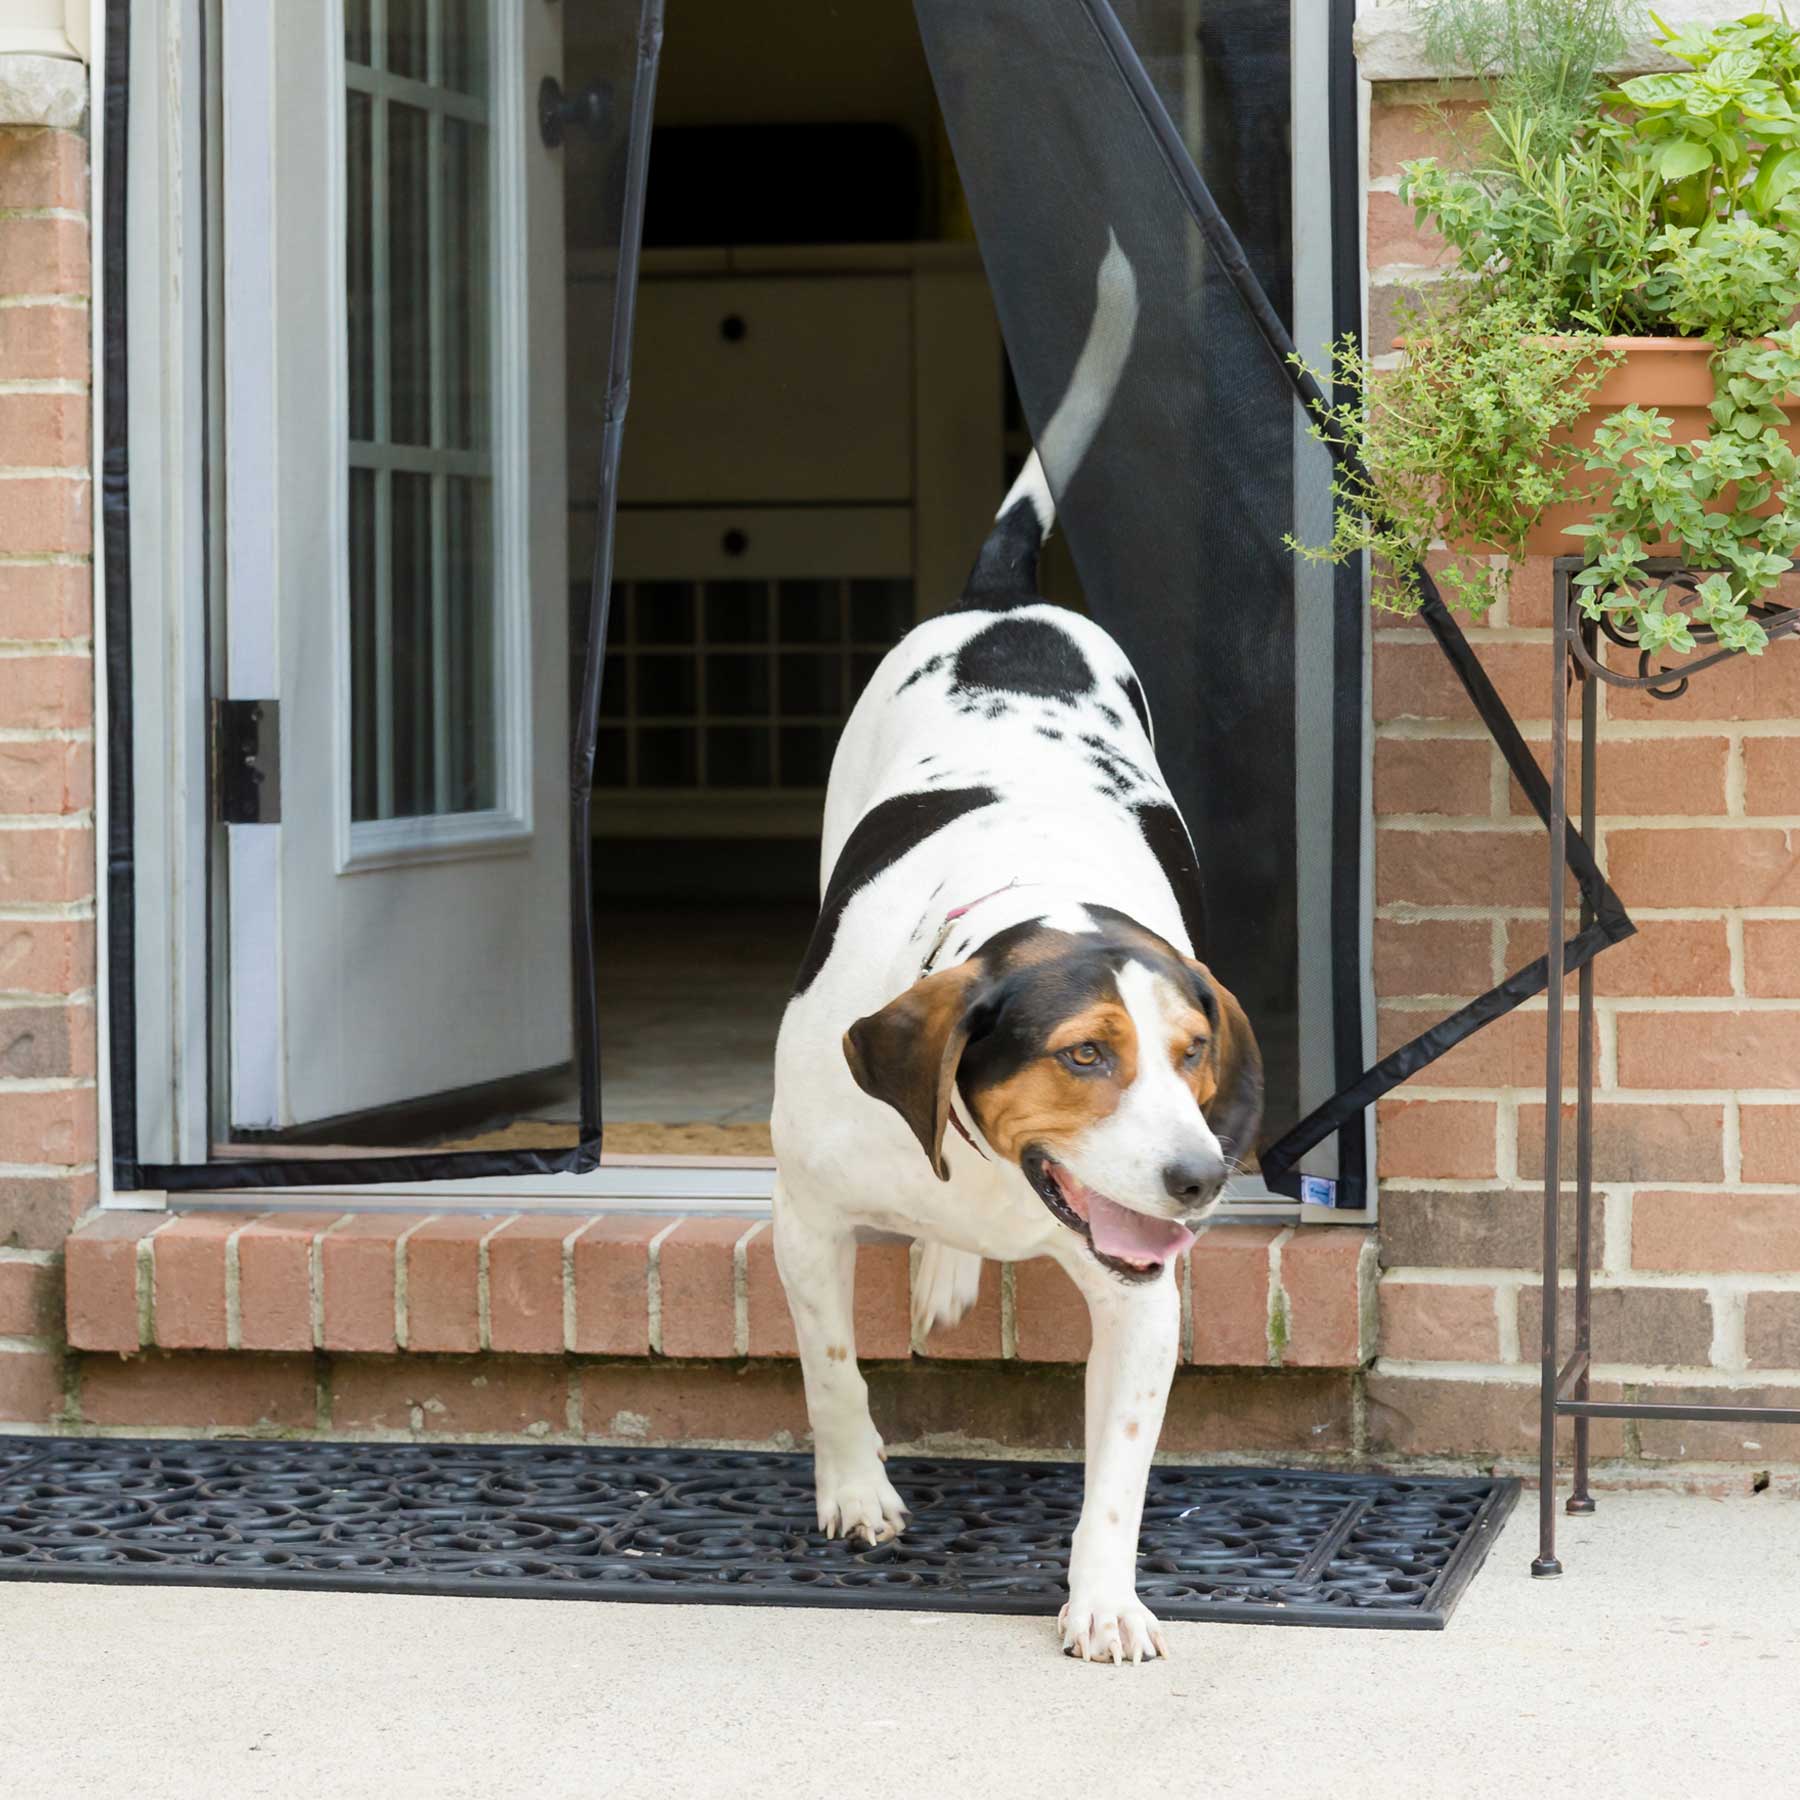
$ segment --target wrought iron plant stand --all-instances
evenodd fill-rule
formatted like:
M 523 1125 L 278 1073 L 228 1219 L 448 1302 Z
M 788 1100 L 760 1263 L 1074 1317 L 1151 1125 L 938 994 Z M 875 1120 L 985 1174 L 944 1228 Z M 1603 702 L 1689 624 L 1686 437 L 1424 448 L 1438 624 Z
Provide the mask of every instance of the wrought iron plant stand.
M 1563 1571 L 1556 1554 L 1557 1419 L 1573 1418 L 1573 1484 L 1566 1511 L 1580 1516 L 1596 1510 L 1589 1488 L 1589 1421 L 1600 1418 L 1800 1423 L 1800 1408 L 1672 1404 L 1592 1399 L 1592 1166 L 1594 1054 L 1594 962 L 1582 960 L 1577 976 L 1578 1043 L 1575 1088 L 1575 1226 L 1574 1343 L 1567 1360 L 1558 1364 L 1565 959 L 1563 936 L 1571 846 L 1567 799 L 1569 685 L 1580 683 L 1580 846 L 1591 850 L 1596 812 L 1596 703 L 1600 683 L 1647 692 L 1659 700 L 1679 701 L 1694 678 L 1742 653 L 1716 645 L 1714 633 L 1696 622 L 1691 632 L 1702 652 L 1676 670 L 1650 667 L 1655 654 L 1640 648 L 1611 617 L 1596 621 L 1582 615 L 1572 577 L 1584 565 L 1580 557 L 1558 557 L 1554 566 L 1546 1036 L 1540 1436 L 1540 1532 L 1533 1576 L 1555 1576 Z M 1669 559 L 1649 559 L 1642 566 L 1645 586 L 1667 591 L 1673 604 L 1686 606 L 1703 575 Z M 1800 609 L 1766 606 L 1752 609 L 1771 640 L 1800 631 Z M 1637 655 L 1638 673 L 1630 677 L 1605 667 L 1600 638 Z M 1591 902 L 1584 886 L 1579 924 L 1584 932 L 1595 922 Z

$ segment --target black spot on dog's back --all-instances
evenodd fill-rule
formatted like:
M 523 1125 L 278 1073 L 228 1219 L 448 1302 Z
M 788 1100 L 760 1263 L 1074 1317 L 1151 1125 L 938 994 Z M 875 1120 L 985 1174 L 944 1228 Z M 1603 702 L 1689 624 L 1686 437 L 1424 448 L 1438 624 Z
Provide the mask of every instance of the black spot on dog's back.
M 829 957 L 843 911 L 853 895 L 933 835 L 970 812 L 993 803 L 1000 797 L 992 788 L 979 786 L 896 795 L 871 809 L 857 822 L 833 867 L 815 927 L 794 984 L 794 995 L 804 994 Z
M 1146 843 L 1171 885 L 1195 956 L 1203 959 L 1206 954 L 1204 889 L 1191 839 L 1179 812 L 1168 802 L 1143 802 L 1132 808 Z
M 1048 620 L 1007 616 L 996 620 L 971 637 L 957 654 L 952 673 L 952 693 L 1011 693 L 1071 702 L 1092 691 L 1095 682 L 1091 668 L 1070 634 Z
M 1117 678 L 1147 738 L 1153 737 L 1150 718 L 1142 688 L 1134 674 L 1129 673 Z

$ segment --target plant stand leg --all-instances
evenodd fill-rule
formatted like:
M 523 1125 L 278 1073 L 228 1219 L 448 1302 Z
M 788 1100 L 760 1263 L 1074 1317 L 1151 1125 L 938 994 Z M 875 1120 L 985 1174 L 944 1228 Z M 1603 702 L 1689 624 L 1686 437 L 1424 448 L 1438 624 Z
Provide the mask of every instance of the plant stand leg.
M 1543 1172 L 1544 1194 L 1541 1336 L 1539 1548 L 1530 1570 L 1534 1577 L 1556 1576 L 1563 1570 L 1556 1556 L 1555 1454 L 1558 1322 L 1560 1163 L 1564 973 L 1563 933 L 1566 886 L 1567 810 L 1566 806 L 1570 591 L 1566 576 L 1559 572 L 1554 583 L 1551 695 L 1550 814 L 1548 834 L 1548 874 L 1546 1058 Z
M 1574 1349 L 1579 1369 L 1572 1396 L 1581 1402 L 1590 1398 L 1592 1235 L 1592 1127 L 1594 1072 L 1594 961 L 1590 958 L 1578 972 L 1576 1215 L 1577 1249 Z M 1591 848 L 1594 843 L 1596 798 L 1596 740 L 1597 680 L 1589 676 L 1582 682 L 1581 733 L 1581 827 L 1583 839 Z M 1565 1508 L 1570 1515 L 1587 1515 L 1596 1510 L 1588 1485 L 1590 1418 L 1578 1413 L 1573 1421 L 1573 1489 Z M 1591 656 L 1598 654 L 1597 633 L 1591 622 L 1578 619 L 1575 623 Z M 1593 914 L 1584 894 L 1579 921 L 1584 931 L 1593 922 Z

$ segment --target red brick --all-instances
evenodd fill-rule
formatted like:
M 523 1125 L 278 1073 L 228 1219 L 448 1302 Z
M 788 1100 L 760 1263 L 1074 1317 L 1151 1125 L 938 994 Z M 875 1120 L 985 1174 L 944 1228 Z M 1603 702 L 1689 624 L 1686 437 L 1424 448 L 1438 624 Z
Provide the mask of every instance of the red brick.
M 62 1336 L 63 1319 L 63 1279 L 60 1265 L 11 1259 L 0 1253 L 0 1337 Z
M 223 1349 L 227 1347 L 227 1239 L 255 1216 L 247 1213 L 210 1213 L 183 1216 L 159 1234 L 153 1244 L 154 1334 L 157 1347 L 164 1349 Z
M 1723 1109 L 1717 1105 L 1652 1103 L 1630 1104 L 1599 1101 L 1594 1106 L 1593 1174 L 1599 1182 L 1719 1181 L 1723 1179 Z M 1541 1103 L 1519 1106 L 1517 1167 L 1522 1181 L 1543 1179 L 1544 1109 Z M 1575 1108 L 1562 1107 L 1561 1167 L 1565 1180 L 1575 1178 Z
M 1376 834 L 1376 897 L 1380 905 L 1504 907 L 1543 906 L 1547 894 L 1548 855 L 1545 837 L 1538 831 L 1380 827 Z
M 87 160 L 85 139 L 75 131 L 47 128 L 12 128 L 0 134 L 0 209 L 82 211 L 87 207 Z
M 313 1432 L 317 1425 L 316 1377 L 311 1356 L 164 1354 L 153 1352 L 133 1357 L 87 1356 L 80 1361 L 79 1412 L 87 1423 L 98 1426 L 163 1426 L 229 1430 L 270 1429 Z
M 1091 1326 L 1086 1302 L 1070 1278 L 1053 1258 L 1039 1257 L 1012 1265 L 1016 1355 L 1026 1362 L 1084 1362 L 1091 1346 Z
M 466 1215 L 439 1217 L 414 1230 L 404 1244 L 406 1349 L 416 1352 L 473 1352 L 480 1348 L 479 1286 L 479 1243 L 497 1225 L 494 1219 Z
M 1686 721 L 1761 721 L 1790 718 L 1800 713 L 1800 662 L 1779 645 L 1763 656 L 1733 658 L 1696 678 L 1676 708 L 1642 690 L 1603 689 L 1606 716 L 1612 720 L 1666 720 L 1677 714 Z M 1624 674 L 1637 675 L 1635 653 L 1613 649 L 1609 654 L 1610 664 Z M 1669 665 L 1679 670 L 1680 658 Z M 1793 599 L 1784 598 L 1783 604 L 1795 604 Z
M 0 922 L 0 994 L 61 996 L 92 988 L 94 979 L 93 924 L 86 920 L 29 919 Z
M 1380 1197 L 1380 1231 L 1383 1265 L 1392 1269 L 1433 1268 L 1528 1270 L 1541 1266 L 1543 1200 L 1541 1190 L 1436 1191 L 1387 1188 Z M 1559 1210 L 1559 1248 L 1563 1267 L 1572 1267 L 1575 1260 L 1575 1197 L 1565 1189 Z M 1595 1196 L 1592 1209 L 1594 1242 L 1604 1241 L 1605 1196 Z
M 0 1076 L 15 1079 L 53 1079 L 93 1075 L 95 1063 L 95 1009 L 90 1003 L 0 1008 Z
M 237 1238 L 239 1337 L 243 1350 L 310 1350 L 314 1343 L 312 1268 L 314 1238 L 342 1215 L 327 1212 L 271 1215 L 246 1227 Z
M 1370 269 L 1391 266 L 1441 267 L 1455 263 L 1455 255 L 1431 229 L 1414 225 L 1414 210 L 1394 194 L 1378 190 L 1367 194 L 1366 257 Z
M 1745 1335 L 1748 1366 L 1753 1369 L 1800 1369 L 1800 1293 L 1788 1291 L 1770 1292 L 1751 1292 L 1746 1296 Z
M 10 555 L 81 553 L 92 550 L 92 483 L 84 476 L 51 476 L 0 479 L 0 543 Z M 0 245 L 4 244 L 6 234 L 0 231 Z
M 865 1361 L 908 1357 L 911 1349 L 910 1298 L 910 1243 L 883 1242 L 862 1244 L 857 1249 L 854 1296 L 854 1325 L 858 1358 Z
M 40 1425 L 54 1422 L 64 1410 L 64 1371 L 61 1351 L 42 1349 L 0 1349 L 0 1421 Z
M 1621 1087 L 1716 1089 L 1743 1088 L 1800 1088 L 1800 1010 L 1687 1012 L 1676 1015 L 1622 1011 L 1618 1016 L 1618 1077 Z
M 0 1107 L 0 1161 L 24 1164 L 75 1164 L 93 1161 L 97 1151 L 96 1095 L 92 1087 L 8 1093 Z M 0 845 L 6 836 L 0 833 Z
M 1545 555 L 1530 555 L 1514 561 L 1511 569 L 1508 614 L 1510 625 L 1530 629 L 1548 628 L 1553 622 L 1553 557 Z
M 582 1354 L 643 1356 L 649 1353 L 648 1276 L 648 1245 L 670 1222 L 667 1217 L 615 1214 L 596 1218 L 574 1245 L 575 1317 L 574 1349 Z
M 1492 928 L 1485 920 L 1435 920 L 1405 921 L 1379 919 L 1374 922 L 1374 976 L 1378 995 L 1433 996 L 1462 999 L 1483 991 L 1494 982 Z
M 1298 1228 L 1280 1249 L 1279 1283 L 1286 1297 L 1286 1342 L 1279 1353 L 1283 1367 L 1355 1368 L 1363 1362 L 1361 1256 L 1372 1235 L 1366 1228 L 1317 1226 Z
M 423 1221 L 420 1214 L 364 1214 L 353 1216 L 319 1238 L 319 1254 L 322 1295 L 322 1346 L 329 1351 L 393 1352 L 397 1347 L 396 1242 Z
M 81 221 L 55 218 L 11 219 L 0 233 L 0 296 L 81 295 L 89 293 L 89 247 L 87 227 Z
M 40 828 L 0 832 L 0 904 L 59 903 L 93 898 L 95 887 L 94 837 L 90 826 L 53 825 Z
M 1628 906 L 1713 907 L 1786 906 L 1800 904 L 1800 862 L 1782 828 L 1730 827 L 1714 829 L 1650 828 L 1616 828 L 1607 834 L 1609 876 Z
M 1662 1272 L 1729 1271 L 1751 1273 L 1800 1273 L 1800 1190 L 1777 1195 L 1724 1192 L 1641 1192 L 1633 1198 L 1631 1250 L 1633 1268 Z
M 1800 1106 L 1776 1104 L 1768 1105 L 1744 1103 L 1740 1106 L 1741 1179 L 1749 1183 L 1781 1185 L 1800 1181 Z
M 1367 1378 L 1369 1448 L 1372 1454 L 1485 1457 L 1536 1454 L 1538 1445 L 1539 1389 L 1535 1379 L 1513 1383 L 1414 1376 L 1379 1369 Z M 1625 1452 L 1623 1429 L 1619 1420 L 1595 1420 L 1589 1442 L 1596 1458 L 1617 1458 Z M 1623 1396 L 1617 1385 L 1597 1382 L 1592 1385 L 1592 1398 L 1616 1400 Z M 1559 1422 L 1559 1443 L 1571 1443 L 1572 1420 Z
M 1762 998 L 1800 998 L 1800 920 L 1775 919 L 1770 920 L 1748 919 L 1743 924 L 1746 987 L 1750 995 Z
M 1369 114 L 1369 177 L 1378 178 L 1399 174 L 1403 163 L 1429 156 L 1436 158 L 1445 166 L 1460 166 L 1458 131 L 1479 132 L 1474 104 L 1459 101 L 1441 107 L 1385 102 L 1378 87 Z
M 1401 1274 L 1382 1279 L 1379 1292 L 1379 1353 L 1386 1358 L 1418 1361 L 1495 1362 L 1500 1356 L 1495 1287 L 1487 1284 L 1454 1284 L 1414 1281 Z
M 86 652 L 0 657 L 0 723 L 10 729 L 44 730 L 86 727 L 93 719 L 93 664 Z M 0 489 L 12 484 L 0 482 Z
M 1713 1322 L 1708 1295 L 1701 1289 L 1595 1287 L 1592 1293 L 1592 1345 L 1595 1363 L 1703 1368 L 1711 1361 Z M 1526 1283 L 1518 1294 L 1518 1336 L 1523 1360 L 1533 1361 L 1542 1353 L 1542 1295 L 1540 1286 Z M 1574 1346 L 1574 1287 L 1564 1284 L 1558 1302 L 1558 1358 L 1566 1358 Z
M 773 1227 L 758 1232 L 746 1245 L 746 1293 L 749 1354 L 753 1357 L 795 1357 L 799 1353 L 790 1311 L 775 1256 Z
M 1262 1367 L 1269 1365 L 1270 1247 L 1282 1234 L 1279 1227 L 1216 1225 L 1201 1235 L 1189 1255 L 1192 1337 L 1190 1361 L 1196 1365 Z
M 1281 1457 L 1295 1453 L 1346 1454 L 1354 1449 L 1356 1400 L 1353 1375 L 1347 1371 L 1181 1371 L 1174 1380 L 1158 1446 L 1163 1452 L 1189 1457 L 1221 1454 Z M 1078 1426 L 1071 1448 L 1080 1447 Z
M 0 380 L 89 380 L 91 365 L 91 318 L 86 306 L 57 303 L 0 307 Z
M 68 1239 L 64 1263 L 66 1327 L 70 1344 L 81 1349 L 127 1352 L 139 1349 L 138 1254 L 140 1241 L 170 1223 L 167 1214 L 118 1212 L 99 1214 Z
M 1433 641 L 1378 635 L 1373 655 L 1372 688 L 1373 715 L 1378 725 L 1409 718 L 1475 723 L 1480 720 L 1453 667 Z M 1548 645 L 1488 642 L 1477 645 L 1478 658 L 1509 710 L 1520 720 L 1548 718 L 1550 653 Z
M 1496 1107 L 1492 1102 L 1454 1100 L 1433 1101 L 1389 1100 L 1378 1104 L 1377 1143 L 1380 1174 L 1386 1177 L 1422 1176 L 1437 1179 L 1475 1179 L 1494 1176 L 1496 1168 Z
M 1594 962 L 1596 994 L 1605 997 L 1661 998 L 1674 996 L 1727 997 L 1731 992 L 1730 959 L 1725 922 L 1721 919 L 1698 920 L 1638 918 L 1636 935 L 1602 951 Z M 1505 963 L 1509 971 L 1523 967 L 1545 953 L 1544 922 L 1515 920 L 1508 923 Z
M 0 1176 L 0 1242 L 11 1248 L 60 1250 L 74 1225 L 94 1204 L 98 1196 L 97 1174 L 91 1170 L 78 1174 Z
M 735 1246 L 753 1226 L 742 1218 L 684 1219 L 659 1247 L 661 1353 L 670 1356 L 730 1356 L 736 1353 Z
M 541 1215 L 513 1220 L 490 1239 L 487 1246 L 489 1341 L 495 1351 L 554 1355 L 564 1349 L 564 1241 L 583 1229 L 584 1220 L 561 1215 Z
M 1609 739 L 1597 747 L 1597 817 L 1623 816 L 1718 815 L 1725 811 L 1725 778 L 1728 744 L 1724 737 Z M 1579 814 L 1579 766 L 1572 743 L 1566 785 L 1572 814 Z M 1516 815 L 1532 815 L 1533 809 L 1516 782 L 1509 779 L 1509 810 Z M 1549 745 L 1533 746 L 1540 767 L 1548 774 Z
M 1374 810 L 1379 814 L 1436 814 L 1452 816 L 1487 816 L 1492 812 L 1491 783 L 1493 752 L 1488 743 L 1462 740 L 1382 739 L 1376 743 L 1374 767 Z
M 923 1354 L 929 1358 L 998 1360 L 1002 1354 L 1002 1265 L 991 1259 L 982 1259 L 977 1297 L 970 1309 L 955 1325 L 934 1327 L 925 1340 Z
M 1500 1017 L 1424 1067 L 1406 1086 L 1409 1093 L 1422 1088 L 1516 1087 L 1541 1089 L 1544 1081 L 1547 1014 L 1539 1009 L 1522 1009 Z M 1430 1010 L 1382 1008 L 1378 1016 L 1378 1052 L 1384 1056 L 1437 1024 L 1450 1009 L 1450 1000 Z M 1569 1080 L 1573 1080 L 1579 1042 L 1578 1015 L 1571 1005 L 1564 1013 L 1563 1052 Z
M 85 469 L 88 459 L 88 398 L 84 393 L 0 393 L 0 466 L 25 467 L 37 469 Z
M 92 745 L 86 742 L 50 741 L 0 743 L 0 811 L 7 815 L 63 815 L 91 809 L 94 800 Z
M 0 641 L 37 642 L 90 636 L 92 625 L 92 568 L 85 562 L 0 563 Z M 0 344 L 4 343 L 7 320 L 15 319 L 22 309 L 0 308 Z M 85 331 L 86 314 L 78 316 Z
M 1783 1463 L 1800 1462 L 1800 1426 L 1721 1421 L 1664 1420 L 1645 1418 L 1636 1423 L 1641 1456 L 1648 1461 Z M 1636 1389 L 1631 1398 L 1648 1404 L 1722 1406 L 1764 1406 L 1791 1407 L 1796 1404 L 1793 1387 L 1746 1389 L 1721 1386 L 1673 1385 L 1649 1385 Z
M 547 1359 L 487 1356 L 474 1358 L 336 1359 L 330 1370 L 331 1428 L 343 1432 L 418 1430 L 426 1435 L 527 1435 L 539 1438 L 568 1431 L 569 1375 L 563 1362 Z
M 582 1369 L 581 1378 L 583 1433 L 590 1438 L 659 1444 L 723 1442 L 793 1448 L 807 1443 L 809 1430 L 801 1373 L 797 1361 L 730 1365 L 673 1362 L 592 1364 Z M 904 1380 L 914 1365 L 901 1364 L 873 1369 L 874 1384 L 889 1375 Z M 877 1423 L 889 1436 L 896 1435 L 877 1407 Z
M 1792 816 L 1800 813 L 1800 737 L 1758 737 L 1751 734 L 1744 739 L 1745 783 L 1745 810 L 1749 815 Z

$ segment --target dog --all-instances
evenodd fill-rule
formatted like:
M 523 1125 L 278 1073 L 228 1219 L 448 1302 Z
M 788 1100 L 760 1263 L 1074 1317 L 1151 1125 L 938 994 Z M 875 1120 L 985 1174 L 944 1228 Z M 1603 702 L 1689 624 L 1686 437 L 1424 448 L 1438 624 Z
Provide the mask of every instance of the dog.
M 1136 1553 L 1147 1478 L 1178 1353 L 1179 1304 L 1171 1269 L 1256 1141 L 1262 1110 L 1261 1057 L 1242 1007 L 1194 956 L 1200 901 L 1194 850 L 1157 767 L 1143 688 L 1122 651 L 1099 625 L 1037 597 L 1037 558 L 1054 516 L 1045 466 L 1072 473 L 1105 414 L 1136 330 L 1136 278 L 1115 240 L 1099 268 L 1094 319 L 1062 404 L 1002 505 L 956 609 L 918 625 L 884 660 L 854 707 L 834 759 L 824 812 L 820 913 L 780 1028 L 776 1055 L 774 1249 L 796 1331 L 814 1447 L 818 1525 L 824 1533 L 881 1542 L 903 1530 L 907 1507 L 888 1479 L 854 1350 L 853 1273 L 858 1228 L 901 1234 L 923 1243 L 912 1298 L 916 1331 L 955 1322 L 976 1299 L 982 1259 L 1056 1258 L 1090 1309 L 1084 1502 L 1071 1547 L 1068 1600 L 1057 1620 L 1062 1649 L 1087 1660 L 1140 1661 L 1168 1653 L 1161 1628 L 1136 1593 Z

